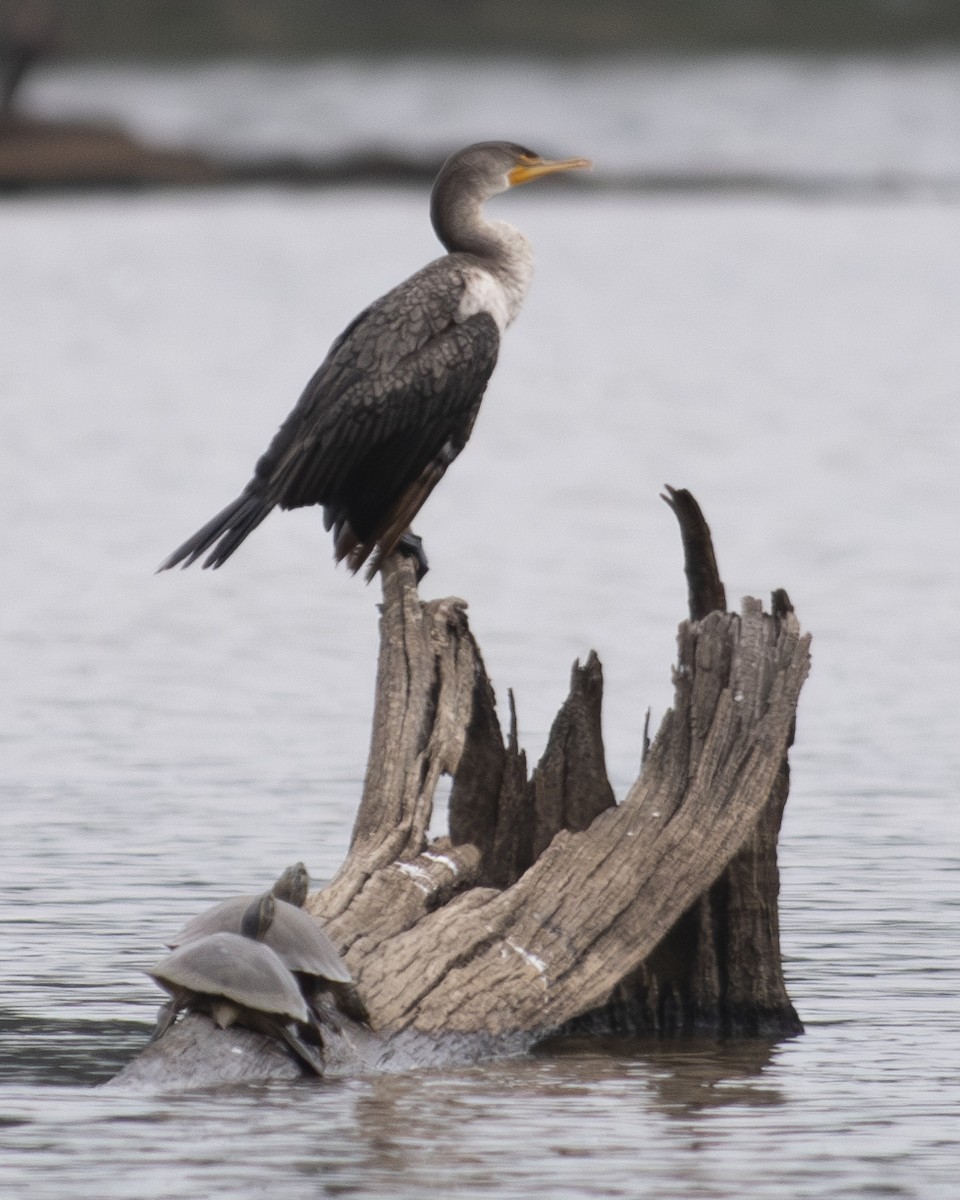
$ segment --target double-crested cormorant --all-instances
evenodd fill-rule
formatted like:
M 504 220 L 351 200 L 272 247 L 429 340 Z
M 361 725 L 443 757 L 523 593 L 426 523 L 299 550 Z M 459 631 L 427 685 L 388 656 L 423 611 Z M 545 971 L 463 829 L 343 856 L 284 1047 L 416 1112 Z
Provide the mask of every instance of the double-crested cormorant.
M 440 169 L 431 194 L 431 221 L 447 252 L 365 309 L 337 339 L 261 459 L 242 494 L 173 553 L 159 569 L 190 564 L 210 550 L 202 566 L 218 568 L 273 509 L 323 505 L 325 527 L 333 532 L 336 559 L 356 571 L 369 559 L 368 580 L 398 544 L 418 557 L 421 574 L 427 567 L 418 539 L 409 532 L 409 524 L 468 439 L 499 351 L 500 337 L 519 311 L 532 277 L 532 247 L 513 226 L 484 219 L 481 206 L 493 195 L 548 174 L 591 165 L 581 157 L 550 162 L 514 143 L 485 141 L 454 153 Z

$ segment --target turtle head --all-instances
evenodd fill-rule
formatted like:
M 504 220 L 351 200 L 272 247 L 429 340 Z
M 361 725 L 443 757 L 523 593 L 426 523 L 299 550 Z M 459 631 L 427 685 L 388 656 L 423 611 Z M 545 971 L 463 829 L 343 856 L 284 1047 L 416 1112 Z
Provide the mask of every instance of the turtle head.
M 271 888 L 273 895 L 277 898 L 292 904 L 297 907 L 302 907 L 308 893 L 310 881 L 309 874 L 303 862 L 299 862 L 286 868 Z

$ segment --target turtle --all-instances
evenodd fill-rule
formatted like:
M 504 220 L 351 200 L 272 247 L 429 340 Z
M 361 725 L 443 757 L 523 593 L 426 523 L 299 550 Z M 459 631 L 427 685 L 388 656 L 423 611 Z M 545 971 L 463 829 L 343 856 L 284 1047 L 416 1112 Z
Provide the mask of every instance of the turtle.
M 239 932 L 243 915 L 247 907 L 260 897 L 251 894 L 228 898 L 188 921 L 168 944 L 171 948 L 211 932 L 222 931 Z M 308 893 L 310 876 L 303 862 L 297 862 L 284 870 L 270 889 L 273 896 L 296 908 L 301 909 Z M 336 951 L 330 942 L 330 951 L 336 956 Z
M 207 1013 L 221 1029 L 238 1023 L 284 1041 L 302 1063 L 319 1076 L 324 1072 L 319 1049 L 305 1042 L 300 1030 L 307 1031 L 322 1049 L 323 1041 L 317 1018 L 304 999 L 296 979 L 277 954 L 266 945 L 237 933 L 218 931 L 185 943 L 146 971 L 172 998 L 161 1008 L 151 1042 L 161 1036 L 174 1022 L 179 1011 L 186 1009 Z
M 307 1000 L 314 1006 L 323 992 L 329 991 L 340 1011 L 358 1023 L 369 1023 L 368 1014 L 356 990 L 351 974 L 330 939 L 309 914 L 270 891 L 258 896 L 236 896 L 223 901 L 190 920 L 168 944 L 174 949 L 216 932 L 238 933 L 262 942 L 273 950 L 296 977 Z

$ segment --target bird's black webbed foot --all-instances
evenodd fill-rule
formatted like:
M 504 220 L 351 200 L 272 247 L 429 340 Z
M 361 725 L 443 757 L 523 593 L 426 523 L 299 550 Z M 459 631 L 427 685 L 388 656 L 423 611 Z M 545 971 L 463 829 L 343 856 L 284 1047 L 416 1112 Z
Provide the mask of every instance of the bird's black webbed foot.
M 396 551 L 407 557 L 415 559 L 417 565 L 416 570 L 416 578 L 418 585 L 429 570 L 429 563 L 423 547 L 423 540 L 408 528 L 398 540 L 395 547 Z

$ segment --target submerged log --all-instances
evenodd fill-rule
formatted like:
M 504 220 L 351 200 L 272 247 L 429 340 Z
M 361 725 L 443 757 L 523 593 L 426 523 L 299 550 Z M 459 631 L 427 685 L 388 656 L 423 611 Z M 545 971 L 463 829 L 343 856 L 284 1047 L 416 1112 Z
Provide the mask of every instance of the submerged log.
M 554 723 L 544 755 L 529 778 L 511 697 L 509 737 L 503 740 L 492 689 L 460 599 L 420 601 L 412 563 L 395 555 L 382 572 L 381 646 L 370 758 L 348 856 L 334 880 L 306 902 L 350 964 L 374 1031 L 347 1028 L 332 1036 L 328 1050 L 330 1071 L 381 1070 L 527 1048 L 556 1034 L 610 1033 L 790 1036 L 803 1029 L 784 985 L 779 944 L 777 838 L 789 784 L 787 753 L 793 739 L 798 696 L 809 669 L 809 646 L 784 592 L 775 593 L 772 613 L 746 598 L 738 615 L 727 611 L 708 527 L 690 493 L 669 489 L 666 497 L 681 523 L 692 616 L 679 627 L 674 703 L 644 754 L 641 775 L 618 805 L 606 775 L 600 728 L 602 671 L 595 653 L 573 667 L 570 693 Z M 202 1054 L 201 1017 L 191 1017 L 187 1035 L 161 1039 L 116 1079 L 155 1083 L 166 1059 L 174 1077 L 179 1054 Z M 436 786 L 442 775 L 452 776 L 448 837 L 427 842 Z M 267 1071 L 262 1054 L 249 1056 L 253 1075 Z M 277 1047 L 276 1069 L 290 1067 Z

